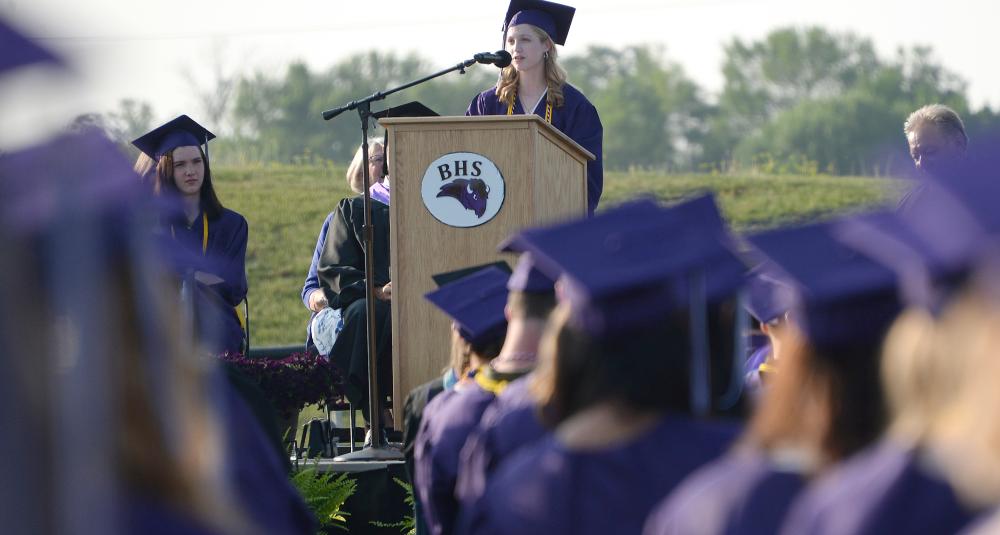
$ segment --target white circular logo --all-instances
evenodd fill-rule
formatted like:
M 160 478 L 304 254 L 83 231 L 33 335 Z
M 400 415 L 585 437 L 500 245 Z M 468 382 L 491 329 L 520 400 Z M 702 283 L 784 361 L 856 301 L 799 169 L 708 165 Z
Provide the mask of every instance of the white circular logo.
M 444 155 L 432 162 L 424 174 L 421 189 L 424 204 L 433 216 L 444 224 L 456 227 L 472 227 L 481 225 L 493 219 L 502 207 L 505 195 L 505 184 L 499 169 L 491 160 L 480 154 L 465 152 L 457 152 Z

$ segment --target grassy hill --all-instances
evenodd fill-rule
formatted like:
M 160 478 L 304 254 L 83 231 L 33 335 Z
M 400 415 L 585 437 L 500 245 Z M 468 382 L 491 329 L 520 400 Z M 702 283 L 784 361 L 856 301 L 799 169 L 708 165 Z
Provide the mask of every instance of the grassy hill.
M 300 292 L 316 242 L 318 232 L 326 216 L 340 198 L 351 194 L 344 178 L 345 168 L 338 166 L 261 165 L 241 167 L 219 167 L 213 170 L 216 187 L 225 205 L 243 214 L 249 222 L 250 232 L 247 260 L 252 320 L 253 346 L 296 344 L 303 341 L 308 313 L 301 303 Z M 802 176 L 672 175 L 649 173 L 606 173 L 602 207 L 611 206 L 641 194 L 651 194 L 667 202 L 709 190 L 716 192 L 726 218 L 738 232 L 826 218 L 835 214 L 875 205 L 892 197 L 897 186 L 889 180 L 863 177 Z

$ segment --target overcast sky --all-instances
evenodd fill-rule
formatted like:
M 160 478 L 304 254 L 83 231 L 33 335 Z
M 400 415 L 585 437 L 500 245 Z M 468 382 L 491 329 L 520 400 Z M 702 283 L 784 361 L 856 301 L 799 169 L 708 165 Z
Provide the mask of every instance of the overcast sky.
M 416 52 L 441 69 L 479 52 L 499 48 L 499 30 L 507 4 L 504 0 L 451 0 L 355 2 L 336 0 L 137 0 L 0 0 L 0 14 L 69 58 L 76 75 L 51 81 L 40 74 L 0 79 L 0 102 L 8 119 L 0 134 L 37 123 L 39 113 L 58 118 L 80 111 L 109 111 L 123 97 L 150 101 L 159 120 L 183 113 L 199 114 L 186 70 L 208 87 L 212 58 L 221 58 L 224 69 L 244 74 L 260 69 L 280 75 L 288 61 L 303 60 L 316 69 L 326 68 L 349 54 L 372 49 Z M 784 25 L 820 25 L 834 31 L 850 31 L 873 38 L 882 56 L 892 55 L 898 46 L 931 45 L 941 63 L 967 80 L 973 106 L 1000 106 L 1000 69 L 995 68 L 1000 45 L 1000 1 L 996 0 L 904 0 L 575 0 L 577 11 L 564 54 L 581 51 L 588 45 L 664 44 L 669 59 L 679 62 L 696 81 L 712 94 L 721 88 L 722 45 L 734 36 L 752 40 Z M 365 6 L 361 13 L 351 13 L 352 5 Z

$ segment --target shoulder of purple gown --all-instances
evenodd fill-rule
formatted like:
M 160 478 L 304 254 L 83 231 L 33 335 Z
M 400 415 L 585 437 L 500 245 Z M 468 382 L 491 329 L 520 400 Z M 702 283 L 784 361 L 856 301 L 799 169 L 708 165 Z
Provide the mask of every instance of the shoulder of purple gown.
M 223 208 L 223 209 L 219 216 L 220 225 L 221 224 L 234 227 L 247 226 L 248 224 L 245 218 L 239 213 L 228 208 Z
M 802 473 L 780 469 L 758 452 L 735 452 L 718 459 L 698 469 L 688 477 L 654 509 L 646 523 L 644 535 L 655 535 L 696 531 L 704 533 L 730 533 L 759 532 L 764 524 L 771 527 L 764 530 L 774 532 L 780 524 L 789 505 L 806 483 Z
M 468 110 L 468 115 L 493 115 L 500 114 L 500 104 L 496 92 L 495 86 L 483 91 L 476 96 L 471 103 Z M 506 109 L 502 111 L 506 114 Z

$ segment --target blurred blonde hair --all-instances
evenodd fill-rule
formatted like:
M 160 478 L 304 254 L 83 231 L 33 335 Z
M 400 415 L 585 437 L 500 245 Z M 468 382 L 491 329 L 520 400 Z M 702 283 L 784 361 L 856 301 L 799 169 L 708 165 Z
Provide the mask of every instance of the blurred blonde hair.
M 141 151 L 133 167 L 133 171 L 138 175 L 142 183 L 148 183 L 151 187 L 155 186 L 157 178 L 156 174 L 157 165 L 157 161 L 146 154 Z
M 894 323 L 887 335 L 883 353 L 882 376 L 892 421 L 889 431 L 892 435 L 907 442 L 917 442 L 926 438 L 939 411 L 959 386 L 959 378 L 956 372 L 962 367 L 956 362 L 962 355 L 954 355 L 953 359 L 943 358 L 940 352 L 937 320 L 927 311 L 919 308 L 910 308 L 903 312 Z
M 349 187 L 356 193 L 363 193 L 364 189 L 363 168 L 364 164 L 363 159 L 362 147 L 359 145 L 355 155 L 347 170 L 346 176 Z M 376 138 L 370 138 L 368 142 L 370 156 L 378 150 L 384 154 L 384 147 L 382 141 Z M 383 177 L 370 177 L 371 185 L 379 182 Z
M 547 88 L 547 94 L 546 101 L 556 107 L 561 107 L 564 102 L 563 88 L 567 80 L 567 73 L 558 63 L 557 58 L 558 54 L 555 44 L 544 30 L 533 25 L 524 25 L 531 28 L 541 41 L 549 43 L 548 57 L 544 59 L 544 72 Z M 496 88 L 498 100 L 510 106 L 514 104 L 519 80 L 519 74 L 513 66 L 509 66 L 502 69 Z M 525 110 L 526 113 L 531 113 L 531 110 Z
M 960 296 L 941 319 L 935 357 L 939 362 L 937 368 L 953 367 L 954 385 L 942 384 L 940 390 L 950 389 L 952 393 L 937 411 L 930 425 L 930 445 L 936 460 L 959 496 L 968 505 L 975 507 L 995 506 L 1000 500 L 1000 419 L 996 416 L 1000 406 L 1000 361 L 996 354 L 1000 344 L 1000 305 L 995 296 L 990 296 L 972 287 Z

